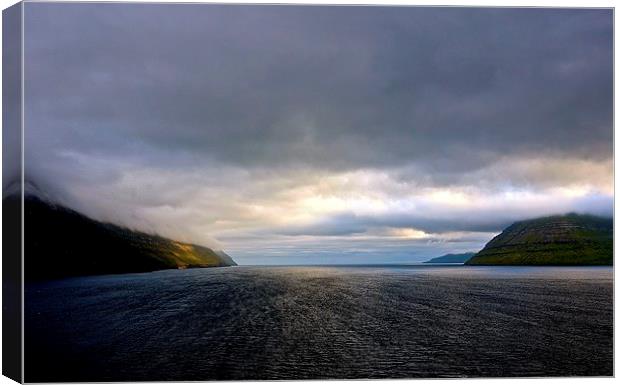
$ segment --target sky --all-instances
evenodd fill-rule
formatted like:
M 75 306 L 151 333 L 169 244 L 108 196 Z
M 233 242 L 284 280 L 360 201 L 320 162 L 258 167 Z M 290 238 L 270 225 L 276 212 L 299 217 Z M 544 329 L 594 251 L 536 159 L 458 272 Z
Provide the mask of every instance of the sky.
M 613 215 L 613 123 L 612 10 L 606 9 L 359 7 L 214 5 L 25 3 L 25 177 L 55 200 L 97 219 L 227 251 L 239 264 L 414 263 L 450 252 L 476 251 L 514 220 L 571 212 Z

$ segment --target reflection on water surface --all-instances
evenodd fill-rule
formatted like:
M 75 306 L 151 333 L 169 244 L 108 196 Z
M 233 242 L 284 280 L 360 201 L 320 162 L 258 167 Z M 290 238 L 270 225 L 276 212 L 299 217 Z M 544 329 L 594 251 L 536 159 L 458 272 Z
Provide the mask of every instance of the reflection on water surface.
M 202 269 L 81 278 L 27 285 L 26 290 L 26 381 L 90 381 L 351 378 L 612 375 L 613 270 L 607 267 L 341 266 L 286 267 L 243 267 Z

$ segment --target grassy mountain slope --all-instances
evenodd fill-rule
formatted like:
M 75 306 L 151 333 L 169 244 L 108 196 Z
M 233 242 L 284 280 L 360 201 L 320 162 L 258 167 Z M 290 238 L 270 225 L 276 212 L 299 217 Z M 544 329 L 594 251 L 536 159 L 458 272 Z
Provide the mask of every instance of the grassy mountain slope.
M 135 231 L 112 224 L 95 221 L 73 210 L 47 202 L 32 196 L 27 196 L 25 200 L 24 213 L 25 239 L 24 237 L 25 271 L 26 279 L 45 279 L 72 276 L 137 272 L 145 272 L 164 269 L 225 266 L 237 265 L 226 253 L 201 246 L 175 241 L 162 237 Z M 10 205 L 19 205 L 18 197 L 7 197 L 4 203 Z
M 568 214 L 534 219 L 514 223 L 493 239 L 479 252 L 465 263 L 469 265 L 613 265 L 613 219 L 588 215 Z

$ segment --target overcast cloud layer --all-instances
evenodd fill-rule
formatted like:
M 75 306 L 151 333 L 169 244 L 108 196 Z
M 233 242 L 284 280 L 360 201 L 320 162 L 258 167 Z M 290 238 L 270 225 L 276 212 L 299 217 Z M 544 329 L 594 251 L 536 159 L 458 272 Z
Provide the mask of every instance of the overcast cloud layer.
M 25 20 L 26 106 L 26 177 L 66 204 L 96 218 L 192 242 L 224 248 L 240 263 L 412 262 L 449 252 L 476 250 L 509 223 L 522 218 L 572 211 L 611 215 L 613 198 L 612 97 L 612 11 L 604 10 L 253 6 L 27 3 Z

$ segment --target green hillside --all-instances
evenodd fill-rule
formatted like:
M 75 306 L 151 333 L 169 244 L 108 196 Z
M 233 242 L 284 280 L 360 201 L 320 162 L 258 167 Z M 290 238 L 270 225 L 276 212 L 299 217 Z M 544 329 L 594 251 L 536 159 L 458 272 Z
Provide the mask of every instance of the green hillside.
M 180 242 L 155 235 L 135 231 L 112 224 L 99 222 L 70 209 L 44 201 L 33 196 L 27 196 L 25 200 L 24 213 L 25 234 L 24 238 L 25 270 L 26 279 L 48 279 L 72 276 L 145 272 L 164 269 L 179 269 L 197 267 L 211 267 L 236 265 L 234 261 L 223 252 L 197 245 Z M 2 204 L 8 205 L 20 205 L 17 197 L 7 197 Z
M 514 223 L 493 239 L 479 252 L 465 263 L 469 265 L 613 265 L 613 219 L 588 215 L 568 214 L 534 219 Z

